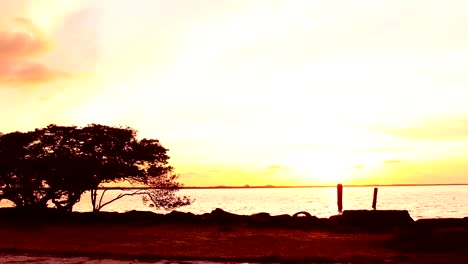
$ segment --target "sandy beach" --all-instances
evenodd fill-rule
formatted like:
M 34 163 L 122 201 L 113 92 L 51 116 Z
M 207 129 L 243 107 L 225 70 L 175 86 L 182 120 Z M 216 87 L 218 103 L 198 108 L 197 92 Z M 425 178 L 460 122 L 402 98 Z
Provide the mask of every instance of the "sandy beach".
M 134 260 L 130 260 L 102 259 L 94 259 L 86 257 L 54 257 L 50 256 L 30 255 L 32 254 L 24 255 L 14 255 L 0 254 L 0 264 L 17 264 L 24 263 L 47 264 L 155 264 L 188 263 L 183 261 L 178 262 L 173 260 L 164 260 L 147 262 L 143 261 Z M 190 261 L 190 263 L 197 264 L 218 264 L 222 262 L 200 261 Z
M 33 256 L 50 256 L 64 258 L 88 257 L 88 263 L 98 263 L 89 261 L 110 259 L 125 261 L 139 261 L 153 263 L 163 261 L 261 262 L 279 262 L 336 263 L 468 263 L 468 255 L 464 249 L 459 249 L 442 252 L 403 252 L 388 245 L 394 234 L 368 234 L 364 233 L 344 234 L 323 231 L 225 226 L 210 226 L 171 224 L 159 224 L 145 227 L 136 227 L 119 225 L 53 226 L 21 225 L 0 227 L 0 252 L 5 255 L 22 256 L 29 253 Z

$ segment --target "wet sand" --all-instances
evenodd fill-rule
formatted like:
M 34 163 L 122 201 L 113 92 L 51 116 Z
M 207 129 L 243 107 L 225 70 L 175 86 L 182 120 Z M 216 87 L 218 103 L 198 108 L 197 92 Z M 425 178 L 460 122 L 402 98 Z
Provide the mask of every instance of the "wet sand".
M 153 262 L 141 262 L 137 260 L 127 260 L 101 259 L 93 259 L 86 257 L 73 257 L 67 258 L 46 256 L 30 255 L 12 255 L 0 254 L 0 264 L 22 264 L 26 263 L 43 264 L 130 264 L 162 264 L 181 263 L 179 264 L 188 263 L 183 261 L 179 262 L 175 261 L 164 260 Z M 220 264 L 220 262 L 200 261 L 190 261 L 190 263 L 197 264 Z

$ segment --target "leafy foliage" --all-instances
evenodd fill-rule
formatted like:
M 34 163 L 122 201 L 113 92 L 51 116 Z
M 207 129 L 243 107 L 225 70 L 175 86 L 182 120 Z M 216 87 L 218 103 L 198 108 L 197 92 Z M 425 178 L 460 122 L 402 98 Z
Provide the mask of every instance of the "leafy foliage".
M 137 139 L 135 130 L 128 128 L 119 128 L 94 124 L 82 128 L 50 125 L 48 127 L 29 132 L 16 132 L 0 135 L 0 199 L 9 199 L 18 207 L 39 208 L 47 207 L 47 202 L 51 202 L 59 209 L 70 211 L 85 191 L 89 190 L 94 211 L 98 211 L 109 202 L 102 204 L 102 195 L 98 202 L 97 189 L 104 183 L 123 181 L 150 187 L 167 187 L 167 191 L 173 195 L 165 195 L 168 206 L 160 206 L 170 208 L 175 204 L 184 205 L 191 203 L 188 198 L 177 198 L 173 192 L 181 187 L 172 173 L 173 168 L 168 165 L 168 158 L 167 151 L 156 139 Z M 152 198 L 152 192 L 146 191 L 133 194 L 145 194 Z M 174 199 L 179 199 L 184 202 L 174 203 Z M 160 185 L 161 181 L 168 184 Z
M 178 175 L 172 174 L 166 174 L 166 177 L 154 177 L 150 179 L 150 185 L 155 187 L 153 190 L 147 191 L 143 197 L 143 202 L 148 204 L 152 207 L 158 208 L 162 208 L 167 210 L 172 209 L 191 204 L 192 200 L 187 196 L 179 197 L 175 195 L 175 191 L 179 190 L 183 186 L 177 182 Z

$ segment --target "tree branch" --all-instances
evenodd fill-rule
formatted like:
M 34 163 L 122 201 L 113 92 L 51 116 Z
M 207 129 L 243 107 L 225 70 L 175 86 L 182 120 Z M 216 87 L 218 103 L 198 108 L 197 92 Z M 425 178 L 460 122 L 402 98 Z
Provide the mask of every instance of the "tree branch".
M 114 198 L 108 201 L 101 205 L 100 203 L 99 206 L 99 207 L 97 211 L 101 210 L 103 207 L 113 202 L 126 196 L 130 196 L 137 195 L 145 194 L 148 192 L 145 190 L 140 190 L 130 193 L 122 194 L 120 194 Z
M 98 205 L 98 208 L 102 208 L 101 203 L 102 205 L 102 200 L 104 196 L 106 191 L 108 190 L 106 189 L 105 188 L 101 195 Z M 97 193 L 97 190 L 96 191 Z

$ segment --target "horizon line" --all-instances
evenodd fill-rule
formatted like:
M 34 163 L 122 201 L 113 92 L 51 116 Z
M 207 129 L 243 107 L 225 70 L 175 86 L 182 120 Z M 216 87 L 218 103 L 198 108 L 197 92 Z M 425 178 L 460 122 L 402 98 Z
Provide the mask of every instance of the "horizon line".
M 240 186 L 230 186 L 219 185 L 215 186 L 184 186 L 179 189 L 247 189 L 252 188 L 250 189 L 283 188 L 328 188 L 335 187 L 338 185 L 309 185 L 287 186 L 264 185 L 258 186 L 252 186 L 248 185 Z M 468 183 L 434 183 L 430 184 L 369 184 L 359 185 L 355 184 L 351 185 L 341 184 L 345 187 L 400 187 L 423 186 L 467 186 Z M 130 187 L 101 187 L 97 189 L 117 190 L 132 189 L 156 189 L 158 188 L 146 187 L 139 187 L 134 186 Z

